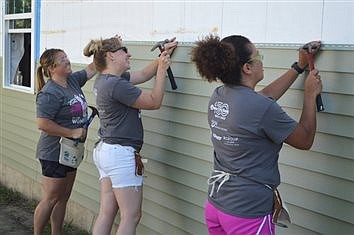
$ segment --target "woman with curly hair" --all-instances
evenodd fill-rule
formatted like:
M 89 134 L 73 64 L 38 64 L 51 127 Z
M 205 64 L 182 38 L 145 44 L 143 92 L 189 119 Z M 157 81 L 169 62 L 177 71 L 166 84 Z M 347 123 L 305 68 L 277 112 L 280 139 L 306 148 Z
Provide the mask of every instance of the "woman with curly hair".
M 255 91 L 256 84 L 263 79 L 263 57 L 252 42 L 245 37 L 236 35 L 225 37 L 221 41 L 219 37 L 210 35 L 196 42 L 196 46 L 192 51 L 192 61 L 196 64 L 199 74 L 210 82 L 220 81 L 224 84 L 216 88 L 210 99 L 208 113 L 208 120 L 211 131 L 211 138 L 214 149 L 214 169 L 208 181 L 209 185 L 209 195 L 206 203 L 205 216 L 209 234 L 215 235 L 230 234 L 274 234 L 275 230 L 272 218 L 274 208 L 273 191 L 280 183 L 280 176 L 278 166 L 279 152 L 284 142 L 298 149 L 309 149 L 313 143 L 316 127 L 316 96 L 320 93 L 322 86 L 318 70 L 311 71 L 305 80 L 304 89 L 304 100 L 302 113 L 298 123 L 289 116 L 285 112 L 276 102 L 287 90 L 307 65 L 306 50 L 300 49 L 298 61 L 293 66 L 277 79 L 259 91 Z M 312 45 L 320 48 L 320 42 L 314 41 Z

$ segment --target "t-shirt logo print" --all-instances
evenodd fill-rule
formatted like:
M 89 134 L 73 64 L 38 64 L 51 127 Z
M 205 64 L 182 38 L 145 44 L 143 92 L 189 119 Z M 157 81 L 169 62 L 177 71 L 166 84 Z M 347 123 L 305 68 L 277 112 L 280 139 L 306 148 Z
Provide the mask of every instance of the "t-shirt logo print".
M 226 103 L 220 102 L 218 101 L 211 105 L 210 106 L 210 110 L 214 111 L 214 115 L 215 117 L 220 119 L 225 120 L 227 115 L 229 114 L 229 105 Z
M 87 113 L 84 111 L 87 109 L 87 105 L 85 101 L 84 102 L 84 98 L 78 95 L 74 95 L 74 96 L 69 102 L 70 106 L 70 110 L 72 117 L 72 123 L 75 124 L 83 124 L 86 120 Z

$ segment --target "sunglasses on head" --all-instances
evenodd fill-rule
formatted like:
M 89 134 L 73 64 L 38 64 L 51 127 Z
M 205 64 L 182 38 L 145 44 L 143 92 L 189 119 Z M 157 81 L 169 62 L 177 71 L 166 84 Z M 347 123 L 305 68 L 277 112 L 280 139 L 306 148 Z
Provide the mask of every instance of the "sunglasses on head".
M 113 53 L 118 51 L 121 50 L 122 50 L 126 53 L 128 53 L 128 51 L 127 47 L 121 47 L 117 48 L 116 50 L 110 51 L 113 52 Z

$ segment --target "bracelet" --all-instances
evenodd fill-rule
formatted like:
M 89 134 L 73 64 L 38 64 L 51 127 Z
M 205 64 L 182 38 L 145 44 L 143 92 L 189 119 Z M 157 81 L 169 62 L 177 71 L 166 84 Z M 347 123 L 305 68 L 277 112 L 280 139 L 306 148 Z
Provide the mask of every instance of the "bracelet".
M 298 62 L 294 62 L 291 66 L 291 68 L 295 70 L 298 74 L 300 74 L 304 72 L 304 69 L 300 68 L 298 64 Z

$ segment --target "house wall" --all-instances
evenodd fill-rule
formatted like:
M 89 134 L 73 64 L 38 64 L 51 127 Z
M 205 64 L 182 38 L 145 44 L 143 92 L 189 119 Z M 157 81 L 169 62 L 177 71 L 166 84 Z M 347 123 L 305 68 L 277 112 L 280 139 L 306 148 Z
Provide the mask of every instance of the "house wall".
M 288 4 L 272 1 L 260 3 L 193 3 L 189 2 L 171 3 L 123 3 L 112 1 L 41 1 L 40 52 L 45 48 L 56 47 L 62 48 L 69 54 L 74 70 L 80 69 L 92 60 L 82 57 L 82 48 L 92 38 L 106 37 L 121 33 L 132 55 L 132 70 L 141 68 L 156 58 L 158 52 L 149 53 L 154 41 L 176 36 L 181 43 L 173 56 L 172 68 L 179 88 L 172 92 L 167 81 L 163 107 L 159 110 L 142 112 L 145 135 L 142 153 L 148 160 L 144 189 L 143 215 L 137 234 L 155 234 L 197 235 L 207 234 L 203 216 L 204 203 L 207 196 L 207 180 L 212 168 L 212 149 L 207 121 L 207 104 L 212 91 L 218 84 L 210 84 L 199 77 L 189 58 L 193 40 L 212 31 L 222 36 L 241 33 L 250 38 L 264 55 L 265 78 L 256 89 L 260 89 L 289 68 L 297 58 L 297 49 L 300 43 L 315 39 L 323 39 L 324 46 L 316 61 L 316 68 L 320 70 L 323 83 L 322 98 L 326 109 L 317 116 L 318 126 L 314 144 L 310 151 L 303 151 L 284 145 L 279 161 L 282 181 L 280 188 L 291 212 L 293 223 L 288 229 L 277 229 L 279 234 L 354 234 L 354 28 L 354 2 L 335 3 L 330 1 L 293 3 Z M 34 155 L 39 134 L 35 121 L 35 95 L 4 88 L 0 85 L 0 182 L 25 194 L 31 198 L 40 198 L 41 168 Z M 97 171 L 92 161 L 92 150 L 98 127 L 97 118 L 90 127 L 87 145 L 87 157 L 80 166 L 68 208 L 66 219 L 90 231 L 99 209 L 99 185 Z M 301 75 L 293 85 L 279 101 L 285 111 L 297 120 L 301 116 L 304 75 Z M 93 81 L 89 81 L 84 90 L 89 103 L 95 105 L 92 91 Z M 144 89 L 152 89 L 152 81 L 140 86 Z
M 139 229 L 139 234 L 206 234 L 203 216 L 203 210 L 207 192 L 206 182 L 212 167 L 212 150 L 207 123 L 207 106 L 210 94 L 217 84 L 211 84 L 200 79 L 190 61 L 189 54 L 192 45 L 182 45 L 174 52 L 172 68 L 177 81 L 178 89 L 172 92 L 167 82 L 165 95 L 162 108 L 156 111 L 143 111 L 143 122 L 145 133 L 145 143 L 141 153 L 148 159 L 144 189 L 143 215 Z M 278 229 L 278 234 L 354 234 L 354 170 L 354 108 L 354 69 L 348 61 L 354 61 L 354 54 L 352 50 L 324 49 L 320 54 L 315 66 L 321 71 L 323 86 L 322 96 L 326 111 L 317 114 L 318 126 L 314 144 L 310 151 L 301 151 L 286 145 L 282 149 L 280 159 L 280 167 L 282 182 L 280 188 L 291 212 L 293 223 L 288 229 Z M 41 174 L 39 164 L 35 159 L 35 149 L 39 133 L 35 124 L 35 96 L 1 88 L 1 181 L 12 187 L 25 192 L 30 197 L 39 197 Z M 99 188 L 98 175 L 92 160 L 92 149 L 98 126 L 96 119 L 89 131 L 87 146 L 87 156 L 84 162 L 80 165 L 67 217 L 89 230 L 91 228 L 99 207 Z M 279 47 L 256 45 L 265 56 L 265 78 L 256 89 L 261 88 L 286 70 L 296 58 L 297 52 L 295 47 Z M 290 115 L 298 120 L 301 113 L 304 75 L 301 75 L 279 102 Z M 143 67 L 155 57 L 148 52 L 151 44 L 130 42 L 127 46 L 134 56 L 132 60 L 132 70 Z M 84 90 L 90 104 L 95 104 L 92 91 L 93 81 L 89 81 Z M 152 89 L 152 81 L 142 85 L 142 89 Z M 75 65 L 74 70 L 80 69 L 82 65 Z

